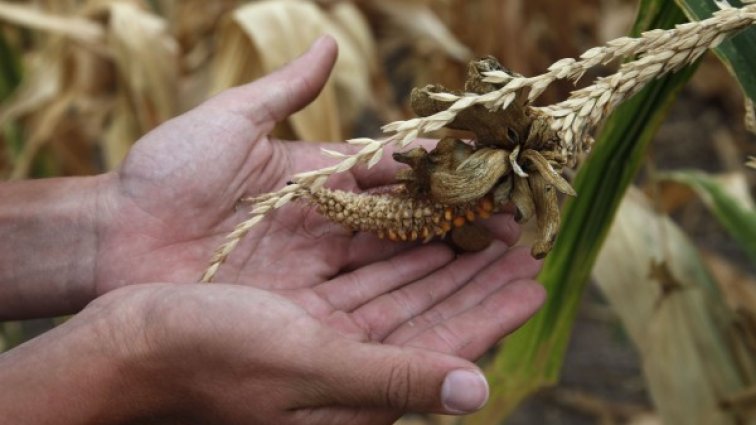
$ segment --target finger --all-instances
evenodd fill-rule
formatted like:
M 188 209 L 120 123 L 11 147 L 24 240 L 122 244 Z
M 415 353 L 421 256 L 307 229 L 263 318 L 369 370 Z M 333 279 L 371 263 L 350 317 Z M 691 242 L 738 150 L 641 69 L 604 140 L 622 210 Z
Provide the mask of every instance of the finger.
M 418 412 L 456 414 L 470 413 L 482 407 L 488 397 L 488 386 L 483 375 L 474 364 L 460 358 L 418 349 L 339 340 L 335 346 L 317 352 L 328 354 L 318 356 L 311 364 L 320 374 L 328 370 L 328 378 L 318 400 L 324 406 L 345 406 L 381 408 L 401 412 Z
M 315 41 L 307 52 L 283 68 L 251 83 L 228 90 L 208 101 L 208 105 L 217 107 L 240 114 L 253 122 L 270 130 L 276 122 L 280 121 L 301 109 L 314 100 L 323 88 L 335 63 L 338 48 L 333 38 L 329 36 L 324 36 Z
M 314 288 L 315 292 L 327 301 L 335 310 L 350 311 L 386 292 L 407 284 L 423 277 L 446 264 L 453 259 L 453 254 L 450 249 L 442 245 L 434 244 L 418 248 L 383 261 L 378 262 L 339 276 Z
M 381 341 L 397 328 L 436 305 L 457 291 L 478 273 L 482 269 L 501 258 L 508 249 L 503 243 L 494 243 L 491 247 L 481 253 L 462 255 L 447 266 L 412 284 L 381 296 L 354 311 L 352 315 L 359 323 L 363 323 L 368 330 L 370 340 Z
M 542 286 L 537 281 L 521 280 L 506 285 L 486 298 L 481 303 L 454 317 L 430 328 L 408 341 L 406 345 L 459 356 L 472 361 L 476 360 L 501 339 L 518 328 L 536 312 L 543 304 L 546 294 Z
M 275 123 L 305 106 L 317 96 L 327 80 L 336 58 L 337 48 L 332 38 L 324 37 L 315 42 L 309 51 L 287 66 L 251 83 L 227 90 L 208 100 L 198 107 L 156 128 L 135 145 L 121 169 L 124 175 L 136 177 L 129 180 L 145 180 L 148 188 L 163 186 L 167 188 L 196 187 L 197 169 L 203 169 L 203 191 L 175 191 L 165 190 L 160 198 L 162 203 L 169 194 L 177 203 L 185 197 L 193 204 L 184 209 L 191 210 L 195 205 L 216 204 L 219 198 L 232 205 L 246 190 L 246 178 L 241 181 L 231 180 L 230 175 L 247 176 L 254 175 L 256 193 L 273 185 L 259 184 L 260 180 L 270 180 L 272 172 L 258 176 L 262 169 L 274 170 L 280 168 L 282 158 L 272 153 L 267 143 L 249 143 L 253 140 L 259 140 L 273 129 Z M 156 167 L 153 161 L 157 157 L 170 158 Z M 216 167 L 207 167 L 210 162 Z
M 505 285 L 517 280 L 534 278 L 540 268 L 541 262 L 532 258 L 528 249 L 522 247 L 512 249 L 499 259 L 478 273 L 470 282 L 455 293 L 415 318 L 410 322 L 403 324 L 389 335 L 384 341 L 393 344 L 402 345 L 428 329 L 446 321 L 478 304 Z
M 414 249 L 422 245 L 416 242 L 397 242 L 384 239 L 379 239 L 377 235 L 365 232 L 359 232 L 353 236 L 350 243 L 346 265 L 343 271 L 352 271 L 370 264 L 380 261 L 386 260 L 399 254 Z
M 333 407 L 323 407 L 296 409 L 291 412 L 291 423 L 300 423 L 312 425 L 351 425 L 355 424 L 366 425 L 383 425 L 395 423 L 403 414 L 378 408 L 350 407 L 335 406 Z
M 151 159 L 159 154 L 171 159 L 165 167 L 150 167 L 151 180 L 164 183 L 170 178 L 170 183 L 163 186 L 172 188 L 197 186 L 197 169 L 203 169 L 203 191 L 193 191 L 187 196 L 194 205 L 218 204 L 220 198 L 225 203 L 217 209 L 226 211 L 244 195 L 255 195 L 277 188 L 287 176 L 283 176 L 288 158 L 273 149 L 278 146 L 259 142 L 274 129 L 275 122 L 300 109 L 313 100 L 324 86 L 335 61 L 337 49 L 334 41 L 326 36 L 315 43 L 309 51 L 286 67 L 248 84 L 227 90 L 208 100 L 198 107 L 165 125 L 159 127 L 146 137 L 151 142 L 143 146 L 137 144 L 130 155 L 141 149 L 149 153 L 147 157 Z M 217 165 L 208 168 L 208 162 Z M 177 191 L 182 194 L 188 191 Z

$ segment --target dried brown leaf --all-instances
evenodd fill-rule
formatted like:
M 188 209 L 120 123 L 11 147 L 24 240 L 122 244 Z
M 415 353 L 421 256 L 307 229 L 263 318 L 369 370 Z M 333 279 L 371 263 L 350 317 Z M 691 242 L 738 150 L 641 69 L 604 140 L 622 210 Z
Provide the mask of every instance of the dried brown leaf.
M 732 339 L 734 315 L 704 268 L 695 249 L 682 232 L 672 221 L 655 213 L 648 200 L 638 190 L 631 190 L 623 201 L 594 270 L 594 275 L 640 352 L 649 389 L 665 423 L 705 424 L 736 424 L 736 415 L 721 404 L 724 396 L 739 391 L 752 380 L 747 371 L 753 371 L 755 357 L 741 356 L 747 349 L 742 340 Z
M 114 59 L 121 79 L 124 83 L 123 92 L 133 104 L 133 111 L 143 132 L 147 131 L 177 114 L 178 45 L 169 32 L 167 22 L 158 16 L 143 10 L 130 3 L 115 2 L 110 5 L 110 13 L 108 25 L 108 44 L 114 55 Z
M 542 174 L 534 173 L 527 179 L 534 198 L 538 230 L 538 235 L 531 251 L 534 258 L 544 258 L 552 249 L 559 231 L 560 223 L 561 219 L 558 199 L 555 187 L 550 184 Z
M 126 98 L 121 96 L 117 101 L 116 105 L 113 111 L 113 118 L 102 136 L 102 146 L 103 158 L 106 169 L 110 170 L 115 169 L 119 165 L 130 149 L 135 140 L 139 137 L 139 127 L 137 123 Z
M 455 60 L 465 62 L 473 58 L 473 53 L 469 48 L 459 41 L 429 6 L 418 2 L 412 2 L 397 0 L 372 1 L 372 5 L 385 14 L 403 30 L 406 36 L 429 40 L 442 51 Z
M 342 47 L 342 41 L 338 38 L 340 49 L 339 60 L 343 54 L 351 55 L 337 62 L 333 75 L 342 125 L 350 126 L 365 108 L 373 108 L 375 103 L 373 91 L 370 82 L 370 78 L 377 73 L 378 69 L 376 45 L 368 22 L 360 10 L 350 2 L 340 2 L 328 10 L 328 16 L 344 33 L 344 42 L 347 46 Z
M 450 204 L 459 204 L 474 201 L 483 197 L 491 190 L 499 179 L 510 170 L 506 152 L 499 149 L 482 148 L 473 153 L 454 170 L 438 170 L 431 175 L 430 186 L 433 199 L 440 202 Z
M 32 132 L 25 142 L 19 155 L 15 162 L 15 165 L 11 174 L 11 179 L 23 179 L 29 177 L 29 173 L 34 159 L 41 148 L 51 140 L 56 131 L 66 118 L 65 114 L 73 102 L 72 96 L 70 94 L 56 99 L 47 107 L 41 110 L 36 116 L 34 123 Z
M 723 292 L 731 309 L 744 319 L 744 323 L 743 330 L 747 332 L 750 345 L 752 350 L 756 351 L 756 278 L 752 276 L 740 267 L 728 259 L 719 255 L 706 251 L 703 255 L 703 259 L 715 278 Z
M 9 100 L 0 106 L 0 125 L 17 119 L 40 108 L 60 94 L 62 89 L 61 76 L 63 61 L 60 43 L 54 43 L 50 48 L 31 55 L 26 66 L 27 72 L 21 84 Z
M 520 223 L 524 223 L 534 216 L 536 208 L 533 199 L 532 192 L 528 184 L 527 178 L 522 177 L 515 175 L 514 177 L 513 189 L 510 198 L 515 207 L 515 218 Z
M 359 33 L 356 26 L 346 30 L 314 3 L 300 0 L 266 0 L 239 7 L 221 27 L 220 49 L 214 63 L 214 72 L 211 91 L 217 92 L 228 87 L 248 82 L 279 68 L 303 53 L 321 35 L 330 34 L 338 41 L 340 51 L 333 75 L 317 100 L 287 120 L 298 137 L 307 140 L 344 140 L 342 128 L 347 127 L 358 111 L 368 103 L 370 90 L 369 79 L 372 52 L 367 51 L 365 40 L 356 41 L 351 34 Z
M 4 20 L 13 24 L 25 27 L 31 29 L 65 36 L 82 42 L 94 44 L 101 42 L 104 37 L 104 32 L 102 27 L 97 23 L 81 17 L 75 16 L 58 16 L 36 8 L 18 4 L 5 2 L 0 2 L 0 20 Z

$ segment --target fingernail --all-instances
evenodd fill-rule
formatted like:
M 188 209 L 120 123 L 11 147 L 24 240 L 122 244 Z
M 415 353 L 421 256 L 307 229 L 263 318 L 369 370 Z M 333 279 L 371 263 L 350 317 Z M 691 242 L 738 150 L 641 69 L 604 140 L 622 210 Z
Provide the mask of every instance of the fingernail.
M 455 370 L 447 374 L 442 387 L 441 396 L 442 402 L 446 410 L 450 413 L 468 413 L 479 410 L 487 401 L 489 393 L 489 389 L 488 384 L 484 376 L 479 372 L 471 370 Z

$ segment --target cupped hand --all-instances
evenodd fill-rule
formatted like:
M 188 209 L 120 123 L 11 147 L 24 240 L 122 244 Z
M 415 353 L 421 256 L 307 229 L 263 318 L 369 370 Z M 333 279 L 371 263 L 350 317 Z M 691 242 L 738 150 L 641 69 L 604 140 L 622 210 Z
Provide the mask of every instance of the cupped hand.
M 510 215 L 488 220 L 498 239 L 484 252 L 457 256 L 443 244 L 416 245 L 387 242 L 366 234 L 355 234 L 320 217 L 315 211 L 302 205 L 288 205 L 257 225 L 224 265 L 215 280 L 238 285 L 194 285 L 206 267 L 210 254 L 247 214 L 237 207 L 240 198 L 277 190 L 294 173 L 329 165 L 316 144 L 280 142 L 267 136 L 277 122 L 309 103 L 320 91 L 335 60 L 336 46 L 327 37 L 291 65 L 254 83 L 226 91 L 197 108 L 157 128 L 134 146 L 119 171 L 107 176 L 98 200 L 99 232 L 95 276 L 97 294 L 107 294 L 85 310 L 91 312 L 111 302 L 126 308 L 99 310 L 108 315 L 125 312 L 111 335 L 131 341 L 121 327 L 138 329 L 134 337 L 144 342 L 145 352 L 126 370 L 150 369 L 142 376 L 156 380 L 154 390 L 164 392 L 167 372 L 190 401 L 202 404 L 202 414 L 221 423 L 388 423 L 407 410 L 462 413 L 478 409 L 488 394 L 478 369 L 471 362 L 532 315 L 543 301 L 543 289 L 532 279 L 540 266 L 525 249 L 510 249 L 520 232 Z M 399 167 L 388 158 L 372 170 L 360 168 L 332 177 L 330 186 L 357 191 L 389 183 Z M 181 285 L 132 285 L 151 282 L 185 283 Z M 331 149 L 350 149 L 340 144 Z
M 244 424 L 390 424 L 407 411 L 462 415 L 479 409 L 487 399 L 488 387 L 479 369 L 467 359 L 479 356 L 491 343 L 523 322 L 543 298 L 538 286 L 525 280 L 514 282 L 476 306 L 465 306 L 469 299 L 454 297 L 414 319 L 407 321 L 407 313 L 428 301 L 418 291 L 434 282 L 442 293 L 453 279 L 437 276 L 415 282 L 417 293 L 409 291 L 401 296 L 403 303 L 379 298 L 350 313 L 319 312 L 315 314 L 279 295 L 254 288 L 227 284 L 137 285 L 117 290 L 97 300 L 81 314 L 81 321 L 110 323 L 107 333 L 116 358 L 123 362 L 124 382 L 134 382 L 122 395 L 126 400 L 160 400 L 160 404 L 144 403 L 136 410 L 122 415 L 134 417 L 155 415 L 188 423 Z M 92 319 L 105 314 L 109 320 Z M 486 273 L 495 274 L 501 270 L 489 269 Z
M 279 141 L 267 137 L 275 123 L 309 103 L 324 85 L 336 56 L 336 46 L 329 37 L 317 42 L 310 51 L 280 71 L 251 84 L 226 91 L 197 108 L 161 126 L 136 144 L 118 172 L 111 176 L 111 187 L 100 203 L 109 223 L 102 231 L 97 268 L 98 293 L 129 284 L 160 281 L 176 283 L 196 281 L 205 269 L 209 255 L 247 214 L 236 206 L 241 197 L 277 190 L 295 173 L 328 165 L 317 144 Z M 439 337 L 422 347 L 445 352 L 464 351 L 465 358 L 474 359 L 515 325 L 507 321 L 509 309 L 517 305 L 532 313 L 539 304 L 533 286 L 512 283 L 533 278 L 540 264 L 521 249 L 508 249 L 519 238 L 519 228 L 510 215 L 495 216 L 486 223 L 498 238 L 490 248 L 480 253 L 457 256 L 442 244 L 401 244 L 381 240 L 370 234 L 354 233 L 327 221 L 306 205 L 288 205 L 257 225 L 220 270 L 217 281 L 242 284 L 274 292 L 295 302 L 316 319 L 369 340 L 395 344 L 407 343 L 426 327 Z M 370 171 L 360 167 L 332 177 L 328 184 L 344 189 L 361 190 L 390 183 L 399 166 L 388 156 Z M 350 149 L 337 143 L 331 149 Z M 445 321 L 454 317 L 453 326 Z

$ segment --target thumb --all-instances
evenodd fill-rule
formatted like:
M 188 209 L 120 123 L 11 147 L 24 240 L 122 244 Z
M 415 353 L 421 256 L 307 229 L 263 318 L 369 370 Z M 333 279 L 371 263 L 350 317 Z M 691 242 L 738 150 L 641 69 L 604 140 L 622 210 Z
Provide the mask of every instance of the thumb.
M 351 342 L 346 344 L 342 342 L 336 350 L 323 350 L 329 353 L 324 370 L 330 371 L 328 388 L 323 392 L 325 404 L 355 407 L 371 407 L 406 412 L 456 414 L 470 413 L 481 408 L 488 399 L 489 388 L 485 378 L 477 366 L 463 359 L 435 352 L 413 348 Z
M 241 114 L 257 124 L 271 126 L 303 108 L 315 99 L 326 84 L 337 57 L 338 47 L 334 39 L 328 35 L 324 35 L 315 41 L 307 52 L 282 68 L 251 83 L 224 91 L 205 103 Z

